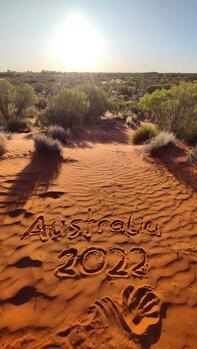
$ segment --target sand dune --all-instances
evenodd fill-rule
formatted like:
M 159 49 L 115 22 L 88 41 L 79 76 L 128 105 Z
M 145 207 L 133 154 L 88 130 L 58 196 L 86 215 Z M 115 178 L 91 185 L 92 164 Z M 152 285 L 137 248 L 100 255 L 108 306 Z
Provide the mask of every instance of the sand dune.
M 35 348 L 49 349 L 60 348 L 94 348 L 193 349 L 197 348 L 197 338 L 195 328 L 197 320 L 197 271 L 196 267 L 197 257 L 197 196 L 193 186 L 183 182 L 168 168 L 160 163 L 143 159 L 125 139 L 118 140 L 114 137 L 112 142 L 97 140 L 64 148 L 64 161 L 57 159 L 38 158 L 32 155 L 33 141 L 22 135 L 15 135 L 8 142 L 8 152 L 0 162 L 0 281 L 1 285 L 0 306 L 0 348 Z

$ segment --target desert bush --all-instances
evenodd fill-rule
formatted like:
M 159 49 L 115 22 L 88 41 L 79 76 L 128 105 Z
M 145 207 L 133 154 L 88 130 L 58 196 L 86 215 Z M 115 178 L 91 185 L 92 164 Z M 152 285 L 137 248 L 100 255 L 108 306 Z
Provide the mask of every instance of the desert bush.
M 165 148 L 168 146 L 176 146 L 177 142 L 177 140 L 173 133 L 162 131 L 149 141 L 151 142 L 145 146 L 145 148 L 146 152 L 152 155 L 156 154 L 160 149 Z
M 160 89 L 162 90 L 157 90 L 150 94 L 146 93 L 140 100 L 140 105 L 144 111 L 147 111 L 152 113 L 153 117 L 153 119 L 161 129 L 165 129 L 167 127 L 168 115 L 169 112 L 167 102 L 168 104 L 168 98 L 169 92 L 164 89 Z
M 135 130 L 131 137 L 131 140 L 133 144 L 140 144 L 144 143 L 149 140 L 156 135 L 156 129 L 153 127 L 149 125 L 144 125 Z
M 110 110 L 114 112 L 118 112 L 125 108 L 124 102 L 117 99 L 113 99 L 112 101 L 111 99 L 110 106 Z
M 135 91 L 135 86 L 130 86 L 124 83 L 125 84 L 121 84 L 116 86 L 116 91 L 117 89 L 118 94 L 125 95 L 128 97 L 132 97 L 134 95 Z
M 61 148 L 60 142 L 57 140 L 52 139 L 52 138 L 42 134 L 40 134 L 34 136 L 34 143 L 35 151 L 37 154 L 41 154 L 56 155 L 60 156 L 62 151 Z
M 84 92 L 76 88 L 66 88 L 55 97 L 50 102 L 42 119 L 46 121 L 50 125 L 58 125 L 64 128 L 71 127 L 76 124 L 82 122 L 86 115 L 88 111 L 88 106 L 89 106 L 87 97 Z
M 172 86 L 171 85 L 166 83 L 164 84 L 154 84 L 147 86 L 145 90 L 146 90 L 147 93 L 151 93 L 157 90 L 160 90 L 164 88 L 164 89 L 168 89 Z
M 126 120 L 126 124 L 127 126 L 132 128 L 135 129 L 139 128 L 140 124 L 140 120 L 139 122 L 138 117 L 136 114 L 132 113 L 129 113 L 131 114 L 127 116 Z
M 145 94 L 140 100 L 140 104 L 143 109 L 152 113 L 153 119 L 159 127 L 159 128 L 177 133 L 178 129 L 182 129 L 187 130 L 187 127 L 196 120 L 197 108 L 197 83 L 187 83 L 183 82 L 178 85 L 172 86 L 169 90 L 165 89 L 157 90 L 150 94 Z
M 38 127 L 47 127 L 48 125 L 48 121 L 46 115 L 46 111 L 44 110 L 37 112 L 37 116 L 35 121 L 35 125 Z
M 26 84 L 19 86 L 13 86 L 9 81 L 5 80 L 0 80 L 0 114 L 2 121 L 7 127 L 16 128 L 19 133 L 20 127 L 17 128 L 16 122 L 12 120 L 20 119 L 25 116 L 25 114 L 29 107 L 33 106 L 35 101 L 35 94 L 33 89 L 30 85 Z M 15 127 L 14 125 L 15 122 Z M 19 122 L 18 125 L 19 127 Z M 21 125 L 22 127 L 22 122 Z
M 40 110 L 44 110 L 46 107 L 47 103 L 46 102 L 46 98 L 42 96 L 41 96 L 37 99 L 36 103 L 36 107 Z
M 16 86 L 14 96 L 14 100 L 15 116 L 18 117 L 23 117 L 25 114 L 28 108 L 34 105 L 36 101 L 36 98 L 34 90 L 32 86 L 28 84 L 25 84 L 20 86 Z
M 94 119 L 98 117 L 103 115 L 110 107 L 110 102 L 108 97 L 106 93 L 103 89 L 103 88 L 97 86 L 93 84 L 88 84 L 81 87 L 82 91 L 86 94 L 88 101 L 87 119 Z
M 129 105 L 131 111 L 136 114 L 141 113 L 143 112 L 142 108 L 139 102 L 137 101 L 131 101 Z
M 0 136 L 0 156 L 2 156 L 6 151 L 5 139 L 3 135 L 1 133 Z
M 178 128 L 177 130 L 177 134 L 180 138 L 184 140 L 189 144 L 193 145 L 197 144 L 197 121 L 192 121 L 194 122 L 189 122 L 184 126 L 186 127 Z
M 0 114 L 4 121 L 9 119 L 10 117 L 11 109 L 10 111 L 11 104 L 13 101 L 14 91 L 14 87 L 9 81 L 5 80 L 0 80 Z
M 31 128 L 30 123 L 28 120 L 24 119 L 11 119 L 7 121 L 7 125 L 6 127 L 8 131 L 13 132 L 17 132 L 15 133 L 22 132 L 29 132 Z
M 60 141 L 61 143 L 65 144 L 67 139 L 67 134 L 65 130 L 64 128 L 63 130 L 63 127 L 56 125 L 51 125 L 48 130 L 48 136 L 54 139 L 56 139 Z

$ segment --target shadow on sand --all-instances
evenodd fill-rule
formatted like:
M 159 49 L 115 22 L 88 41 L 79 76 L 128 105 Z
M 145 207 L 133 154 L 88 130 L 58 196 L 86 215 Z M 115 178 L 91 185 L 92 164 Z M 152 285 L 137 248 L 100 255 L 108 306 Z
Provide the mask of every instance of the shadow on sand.
M 141 337 L 139 341 L 141 345 L 142 349 L 149 349 L 155 344 L 159 341 L 161 335 L 162 329 L 162 322 L 166 317 L 167 310 L 169 306 L 169 304 L 165 303 L 162 305 L 161 312 L 161 317 L 158 326 L 150 328 L 147 335 Z
M 63 163 L 70 162 L 74 161 L 71 159 L 65 159 L 61 156 L 57 157 L 47 156 L 46 154 L 40 155 L 33 154 L 30 163 L 18 174 L 16 179 L 10 189 L 7 196 L 6 205 L 6 211 L 15 210 L 13 213 L 13 218 L 15 213 L 17 214 L 16 210 L 20 210 L 25 204 L 30 196 L 34 198 L 38 195 L 42 195 L 47 192 L 49 186 L 58 176 L 60 172 Z
M 154 158 L 155 160 L 158 164 L 162 164 L 165 166 L 167 170 L 171 172 L 175 178 L 176 178 L 181 182 L 189 186 L 195 191 L 197 190 L 197 169 L 195 165 L 186 161 L 183 161 L 184 157 L 185 159 L 187 155 L 188 154 L 186 150 L 182 148 L 178 147 L 171 146 L 170 148 L 162 149 L 159 152 Z
M 95 124 L 87 125 L 89 126 L 84 126 L 73 131 L 73 133 L 70 141 L 71 141 L 70 147 L 90 148 L 91 146 L 88 142 L 97 143 L 102 143 L 104 144 L 109 143 L 113 143 L 128 144 L 128 138 L 127 129 L 125 121 L 113 119 L 104 119 L 102 120 L 98 120 Z

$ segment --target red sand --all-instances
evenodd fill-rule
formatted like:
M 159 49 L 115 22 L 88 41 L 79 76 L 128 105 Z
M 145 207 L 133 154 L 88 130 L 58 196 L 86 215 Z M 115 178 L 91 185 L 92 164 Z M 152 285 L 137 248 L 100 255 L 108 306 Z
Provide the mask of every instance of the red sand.
M 32 158 L 33 142 L 24 135 L 15 135 L 8 142 L 8 152 L 0 162 L 0 208 L 1 212 L 0 235 L 0 281 L 1 285 L 0 304 L 0 348 L 26 349 L 85 348 L 94 348 L 193 349 L 197 348 L 197 336 L 196 332 L 197 314 L 196 253 L 197 231 L 196 227 L 197 217 L 196 211 L 197 197 L 193 187 L 185 183 L 164 165 L 144 160 L 127 141 L 114 139 L 110 144 L 107 140 L 100 142 L 96 139 L 72 148 L 64 147 L 64 158 L 69 158 L 62 163 L 55 160 Z M 36 224 L 29 229 L 36 220 Z

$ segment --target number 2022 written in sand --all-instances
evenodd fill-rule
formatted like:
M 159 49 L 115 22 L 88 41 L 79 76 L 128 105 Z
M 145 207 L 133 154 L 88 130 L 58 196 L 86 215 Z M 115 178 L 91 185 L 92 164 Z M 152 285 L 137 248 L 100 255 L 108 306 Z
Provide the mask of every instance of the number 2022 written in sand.
M 63 250 L 58 256 L 61 260 L 61 264 L 56 268 L 54 273 L 57 278 L 62 279 L 86 277 L 96 276 L 102 273 L 107 273 L 107 276 L 111 278 L 120 278 L 139 277 L 143 277 L 146 273 L 147 268 L 148 264 L 147 259 L 147 255 L 143 248 L 139 248 L 137 247 L 133 248 L 128 251 L 118 247 L 114 247 L 107 250 L 99 247 L 91 247 L 86 249 L 82 252 L 77 250 L 77 248 L 70 247 Z
M 124 221 L 120 219 L 116 219 L 112 221 L 108 219 L 103 219 L 97 220 L 93 218 L 88 214 L 87 220 L 79 219 L 74 219 L 68 222 L 62 220 L 59 222 L 55 220 L 50 224 L 46 224 L 44 216 L 39 216 L 31 225 L 26 231 L 20 239 L 26 239 L 32 236 L 38 236 L 43 243 L 50 239 L 55 241 L 63 238 L 67 238 L 70 240 L 83 236 L 86 240 L 91 240 L 92 232 L 93 231 L 98 234 L 102 234 L 104 233 L 111 232 L 112 234 L 117 233 L 125 234 L 126 236 L 131 237 L 141 233 L 146 233 L 160 237 L 161 233 L 159 224 L 152 221 L 148 221 L 134 222 L 132 215 L 129 216 L 128 220 Z

